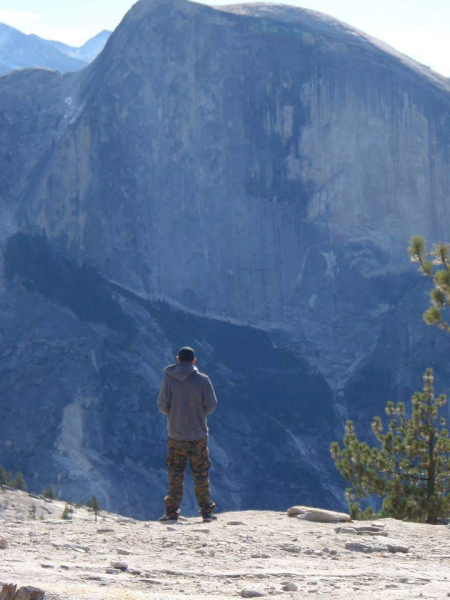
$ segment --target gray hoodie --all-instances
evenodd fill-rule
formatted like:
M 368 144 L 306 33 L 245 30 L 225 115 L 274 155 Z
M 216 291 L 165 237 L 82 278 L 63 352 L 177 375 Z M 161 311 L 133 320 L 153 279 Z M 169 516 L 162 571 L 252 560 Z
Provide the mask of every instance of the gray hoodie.
M 169 365 L 164 371 L 164 377 L 157 402 L 160 411 L 168 417 L 168 429 L 169 437 L 179 440 L 191 441 L 201 439 L 208 435 L 207 421 L 206 416 L 212 413 L 217 405 L 217 401 L 212 384 L 208 376 L 198 371 L 197 367 L 189 363 Z

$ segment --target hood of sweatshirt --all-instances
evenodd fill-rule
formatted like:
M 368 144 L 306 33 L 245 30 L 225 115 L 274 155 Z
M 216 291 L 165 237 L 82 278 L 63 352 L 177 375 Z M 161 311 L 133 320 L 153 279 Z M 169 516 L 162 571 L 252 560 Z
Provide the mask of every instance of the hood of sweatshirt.
M 183 381 L 190 377 L 193 373 L 198 371 L 197 367 L 191 364 L 188 363 L 184 364 L 176 364 L 170 365 L 163 370 L 169 376 L 180 381 Z

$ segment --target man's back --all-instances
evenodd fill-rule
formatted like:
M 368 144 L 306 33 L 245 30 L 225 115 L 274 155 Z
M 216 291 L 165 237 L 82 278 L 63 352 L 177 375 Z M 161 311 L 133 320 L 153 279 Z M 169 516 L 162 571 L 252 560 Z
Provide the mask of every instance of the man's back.
M 168 425 L 169 437 L 178 440 L 184 440 L 188 441 L 202 439 L 208 435 L 206 417 L 214 411 L 217 401 L 213 387 L 208 376 L 198 371 L 197 367 L 190 363 L 182 363 L 169 366 L 165 368 L 163 381 L 158 399 L 158 405 L 162 413 L 168 416 Z
M 184 474 L 188 461 L 194 478 L 196 499 L 204 522 L 209 522 L 217 518 L 213 513 L 216 506 L 210 495 L 209 471 L 211 464 L 209 458 L 207 416 L 213 412 L 217 404 L 213 387 L 207 375 L 200 373 L 195 365 L 196 360 L 194 350 L 186 346 L 181 348 L 177 356 L 177 364 L 166 367 L 160 393 L 157 401 L 160 411 L 167 416 L 169 437 L 168 444 L 167 464 L 169 480 L 169 489 L 165 499 L 166 513 L 160 520 L 166 522 L 178 520 L 183 493 Z

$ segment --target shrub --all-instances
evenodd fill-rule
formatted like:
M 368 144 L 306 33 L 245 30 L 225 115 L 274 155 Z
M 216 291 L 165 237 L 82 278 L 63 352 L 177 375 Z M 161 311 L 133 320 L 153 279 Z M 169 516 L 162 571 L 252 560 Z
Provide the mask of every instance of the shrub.
M 73 513 L 73 509 L 67 504 L 66 504 L 62 514 L 62 519 L 67 520 L 71 520 L 72 518 Z
M 97 517 L 99 513 L 101 510 L 101 506 L 99 501 L 96 496 L 93 496 L 87 501 L 86 506 L 89 508 L 94 511 L 95 517 L 95 521 L 97 521 Z
M 26 489 L 26 483 L 22 473 L 18 472 L 12 480 L 8 481 L 8 485 L 12 488 L 18 490 L 25 491 Z
M 51 486 L 43 490 L 42 495 L 45 498 L 50 500 L 54 500 L 57 499 L 57 495 L 53 487 Z

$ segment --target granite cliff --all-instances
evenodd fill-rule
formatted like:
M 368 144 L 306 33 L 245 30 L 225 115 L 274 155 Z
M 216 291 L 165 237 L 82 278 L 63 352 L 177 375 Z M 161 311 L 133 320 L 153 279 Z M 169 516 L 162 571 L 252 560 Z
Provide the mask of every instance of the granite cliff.
M 247 5 L 213 8 L 180 0 L 141 0 L 132 8 L 95 61 L 81 72 L 66 75 L 40 70 L 13 73 L 0 79 L 0 234 L 3 248 L 0 302 L 0 463 L 24 471 L 31 487 L 39 488 L 56 480 L 60 493 L 74 500 L 96 493 L 105 506 L 141 518 L 159 513 L 164 485 L 164 423 L 155 406 L 162 370 L 182 343 L 196 347 L 200 368 L 212 377 L 221 405 L 211 422 L 214 490 L 222 509 L 278 508 L 297 503 L 332 507 L 343 503 L 342 485 L 329 458 L 329 442 L 341 436 L 347 416 L 363 425 L 391 399 L 405 399 L 420 386 L 424 366 L 434 366 L 442 389 L 450 384 L 450 369 L 438 357 L 447 351 L 449 340 L 420 322 L 428 288 L 406 259 L 408 237 L 422 232 L 430 241 L 449 238 L 450 90 L 447 80 L 349 26 L 316 12 L 275 5 Z

